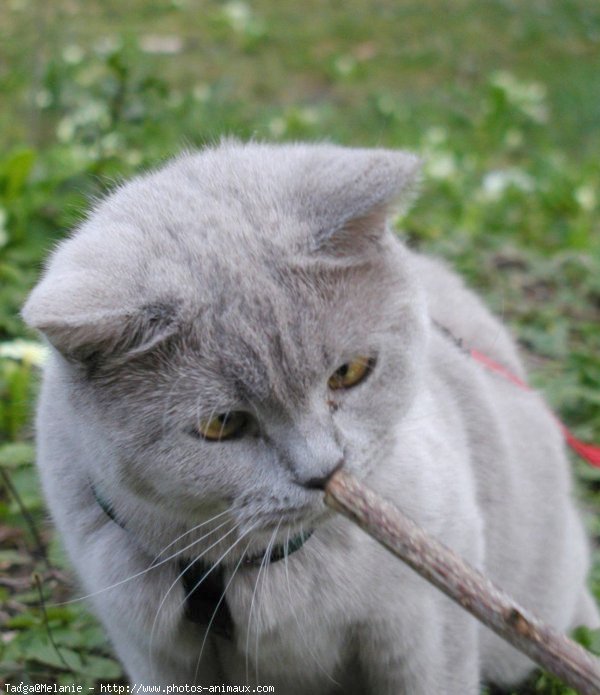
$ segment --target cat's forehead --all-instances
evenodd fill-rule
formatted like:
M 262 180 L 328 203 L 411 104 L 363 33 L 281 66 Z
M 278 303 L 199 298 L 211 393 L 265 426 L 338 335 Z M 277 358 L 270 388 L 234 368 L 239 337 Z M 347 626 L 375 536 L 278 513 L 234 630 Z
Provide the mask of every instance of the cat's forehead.
M 297 215 L 299 177 L 303 177 L 303 167 L 299 168 L 293 157 L 269 156 L 258 148 L 222 147 L 217 150 L 179 156 L 162 169 L 134 179 L 117 190 L 97 208 L 97 214 L 115 222 L 121 222 L 145 232 L 147 241 L 153 235 L 176 244 L 185 244 L 199 252 L 233 244 L 246 246 L 248 252 L 260 252 L 262 246 L 284 245 L 290 242 L 291 221 L 300 224 L 311 217 L 310 200 L 305 201 L 304 214 Z
M 93 256 L 108 276 L 118 273 L 117 282 L 130 281 L 144 292 L 153 291 L 148 279 L 154 277 L 154 286 L 165 294 L 178 295 L 196 291 L 202 296 L 221 294 L 224 302 L 234 292 L 247 294 L 262 276 L 279 272 L 282 262 L 298 262 L 316 228 L 308 204 L 300 215 L 290 201 L 291 173 L 280 159 L 278 169 L 266 161 L 263 168 L 258 162 L 241 156 L 239 148 L 228 154 L 218 153 L 181 157 L 163 169 L 129 182 L 99 205 L 90 219 L 73 240 L 81 247 L 82 255 Z
M 270 249 L 305 249 L 315 245 L 315 235 L 329 233 L 349 220 L 386 205 L 405 187 L 409 187 L 417 164 L 416 158 L 401 152 L 344 148 L 331 145 L 288 144 L 275 146 L 267 144 L 226 141 L 219 146 L 179 156 L 159 170 L 138 177 L 122 186 L 97 207 L 95 216 L 102 220 L 105 238 L 110 236 L 109 225 L 120 226 L 119 234 L 137 234 L 144 247 L 137 250 L 151 253 L 153 244 L 165 252 L 179 254 L 184 251 L 197 257 L 237 246 L 242 246 L 249 259 Z
M 324 207 L 338 208 L 341 201 L 314 193 L 321 173 L 310 168 L 322 148 L 291 146 L 280 148 L 253 146 L 240 147 L 233 144 L 210 151 L 182 156 L 157 172 L 130 182 L 100 206 L 84 231 L 110 281 L 111 274 L 120 273 L 115 284 L 125 285 L 123 296 L 154 294 L 148 303 L 176 296 L 193 313 L 197 305 L 205 308 L 211 326 L 218 326 L 223 316 L 228 328 L 248 321 L 274 335 L 277 327 L 301 334 L 309 333 L 328 308 L 378 294 L 376 284 L 384 285 L 383 265 L 372 258 L 370 267 L 343 268 L 326 262 L 311 250 L 317 233 L 329 223 L 322 220 Z M 370 277 L 375 263 L 379 284 Z M 344 306 L 337 306 L 338 313 L 344 313 Z M 335 215 L 344 218 L 341 209 Z
M 383 318 L 385 311 L 385 282 L 373 283 L 374 277 L 361 276 L 361 272 L 328 273 L 317 267 L 300 269 L 286 265 L 284 259 L 277 259 L 270 268 L 266 260 L 253 276 L 228 276 L 225 272 L 216 279 L 211 303 L 205 304 L 192 325 L 195 349 L 187 363 L 192 372 L 197 368 L 197 360 L 202 361 L 204 378 L 222 386 L 230 396 L 253 402 L 276 402 L 282 405 L 302 402 L 341 362 L 357 355 L 373 352 L 377 334 L 389 328 Z

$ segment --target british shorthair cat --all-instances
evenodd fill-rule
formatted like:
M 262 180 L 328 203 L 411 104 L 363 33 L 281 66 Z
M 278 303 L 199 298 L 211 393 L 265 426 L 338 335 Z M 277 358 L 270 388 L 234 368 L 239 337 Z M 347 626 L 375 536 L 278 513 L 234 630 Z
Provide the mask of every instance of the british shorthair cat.
M 411 198 L 418 172 L 418 158 L 404 152 L 304 144 L 274 145 L 226 140 L 217 146 L 179 156 L 156 171 L 133 179 L 96 206 L 85 223 L 57 247 L 22 313 L 27 323 L 43 333 L 53 348 L 43 379 L 37 419 L 38 461 L 48 505 L 82 583 L 133 684 L 270 684 L 279 695 L 369 693 L 379 695 L 475 695 L 485 681 L 507 686 L 526 678 L 533 665 L 351 524 L 325 507 L 319 485 L 341 466 L 396 503 L 408 515 L 558 630 L 598 625 L 598 613 L 585 583 L 590 562 L 588 546 L 576 506 L 561 432 L 538 392 L 522 390 L 476 363 L 460 345 L 479 350 L 525 379 L 517 348 L 502 325 L 447 266 L 405 248 L 386 223 L 391 206 Z

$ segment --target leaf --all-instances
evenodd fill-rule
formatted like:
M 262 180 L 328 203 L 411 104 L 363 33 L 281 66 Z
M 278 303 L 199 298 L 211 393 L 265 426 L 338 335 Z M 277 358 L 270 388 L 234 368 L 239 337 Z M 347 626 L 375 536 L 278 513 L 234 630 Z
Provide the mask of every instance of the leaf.
M 109 680 L 117 679 L 123 676 L 123 672 L 121 667 L 115 660 L 103 657 L 88 655 L 84 655 L 82 659 L 82 667 L 81 671 L 89 677 L 98 679 Z
M 5 625 L 10 629 L 22 629 L 35 627 L 39 627 L 42 623 L 41 617 L 36 612 L 28 611 L 27 612 L 23 612 L 7 620 Z
M 78 653 L 68 648 L 61 648 L 59 653 L 53 645 L 37 639 L 30 645 L 26 656 L 27 660 L 45 664 L 61 670 L 69 670 L 79 672 L 85 672 L 81 657 Z
M 600 656 L 600 629 L 592 630 L 584 626 L 574 629 L 573 636 L 576 642 L 577 642 L 594 654 Z
M 42 507 L 42 501 L 39 481 L 36 468 L 31 467 L 22 467 L 10 472 L 11 479 L 14 486 L 20 495 L 21 501 L 28 511 L 32 512 Z M 17 501 L 13 499 L 9 507 L 10 511 L 16 514 L 21 514 L 21 509 Z
M 9 468 L 16 468 L 30 464 L 35 460 L 35 448 L 32 444 L 23 442 L 16 442 L 7 444 L 0 445 L 0 465 Z

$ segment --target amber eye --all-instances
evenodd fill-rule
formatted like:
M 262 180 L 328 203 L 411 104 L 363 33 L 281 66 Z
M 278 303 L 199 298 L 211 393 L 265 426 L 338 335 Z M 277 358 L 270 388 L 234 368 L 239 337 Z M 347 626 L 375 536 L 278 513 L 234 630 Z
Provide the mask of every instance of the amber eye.
M 329 388 L 333 390 L 347 389 L 357 385 L 367 377 L 371 371 L 374 363 L 373 359 L 362 356 L 359 356 L 353 360 L 340 366 L 331 376 L 328 381 Z
M 198 431 L 206 440 L 216 441 L 231 438 L 237 435 L 241 434 L 248 421 L 247 415 L 242 412 L 229 412 L 214 416 L 211 419 L 201 420 L 198 425 Z

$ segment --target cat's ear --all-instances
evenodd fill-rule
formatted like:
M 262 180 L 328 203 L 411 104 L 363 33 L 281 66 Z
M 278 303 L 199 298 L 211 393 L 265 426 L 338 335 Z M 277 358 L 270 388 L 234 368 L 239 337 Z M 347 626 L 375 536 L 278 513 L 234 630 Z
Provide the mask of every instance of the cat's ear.
M 318 226 L 311 244 L 311 250 L 339 259 L 361 257 L 374 251 L 385 231 L 387 217 L 394 208 L 406 209 L 414 198 L 419 178 L 420 160 L 413 154 L 401 151 L 372 149 L 353 149 L 329 147 L 323 148 L 321 162 L 315 162 L 310 184 L 305 189 L 313 205 L 313 215 Z
M 126 359 L 148 352 L 174 334 L 179 326 L 177 301 L 167 301 L 153 302 L 140 307 L 128 306 L 126 298 L 115 296 L 114 288 L 106 287 L 99 277 L 94 283 L 94 272 L 75 271 L 64 275 L 48 274 L 33 290 L 22 310 L 22 317 L 29 326 L 43 333 L 52 345 L 68 359 L 83 363 Z

